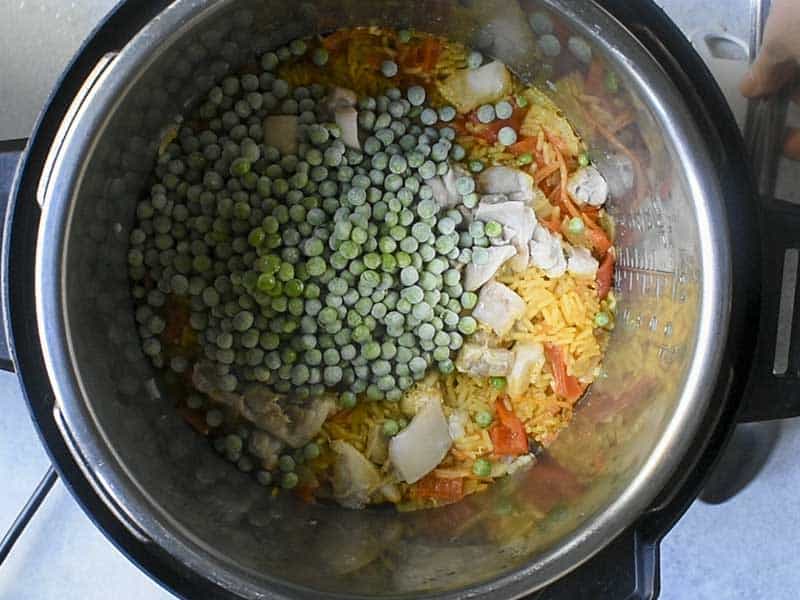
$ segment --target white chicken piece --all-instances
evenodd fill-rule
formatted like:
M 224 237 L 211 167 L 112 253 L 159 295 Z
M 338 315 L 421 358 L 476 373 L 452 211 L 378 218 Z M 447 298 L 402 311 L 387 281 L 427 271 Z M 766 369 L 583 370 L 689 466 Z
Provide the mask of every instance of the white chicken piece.
M 482 377 L 503 377 L 508 375 L 511 369 L 514 358 L 513 352 L 499 348 L 489 348 L 479 344 L 465 343 L 457 357 L 455 363 L 456 369 L 460 372 Z
M 367 504 L 373 492 L 381 486 L 381 479 L 378 469 L 362 454 L 350 444 L 341 440 L 333 440 L 330 446 L 337 456 L 333 466 L 333 477 L 332 481 L 333 495 L 337 502 L 346 508 L 361 509 Z
M 492 103 L 510 94 L 512 90 L 512 81 L 511 76 L 504 64 L 498 61 L 494 61 L 476 69 L 466 69 L 458 70 L 439 84 L 439 90 L 443 97 L 455 107 L 463 115 L 485 103 Z
M 331 397 L 325 396 L 314 398 L 304 405 L 283 402 L 285 406 L 279 403 L 280 398 L 275 395 L 263 386 L 253 386 L 245 392 L 245 401 L 242 415 L 260 429 L 266 431 L 293 448 L 298 448 L 307 444 L 319 433 L 325 420 L 335 408 L 335 402 Z M 258 403 L 258 410 L 252 409 Z
M 551 233 L 546 228 L 539 226 L 535 231 L 529 246 L 530 250 L 530 258 L 531 264 L 544 271 L 549 278 L 554 279 L 563 276 L 567 268 L 567 261 L 565 257 L 560 238 L 556 235 Z
M 593 257 L 588 249 L 581 247 L 575 247 L 569 246 L 567 250 L 569 256 L 567 268 L 569 272 L 577 277 L 582 277 L 594 279 L 596 275 L 599 266 L 599 262 Z
M 567 183 L 567 190 L 575 199 L 579 205 L 589 204 L 590 206 L 599 207 L 606 203 L 608 196 L 608 184 L 600 172 L 593 166 L 588 166 L 580 169 L 570 176 Z
M 529 243 L 537 226 L 536 216 L 533 210 L 520 201 L 510 201 L 496 204 L 479 204 L 475 213 L 475 219 L 483 221 L 495 221 L 503 225 L 511 243 L 516 251 L 516 255 L 510 262 L 511 269 L 518 273 L 528 269 L 529 259 Z
M 284 448 L 284 444 L 276 438 L 265 432 L 256 429 L 251 432 L 247 439 L 247 443 L 249 452 L 260 459 L 264 468 L 268 470 L 277 466 L 281 450 Z
M 545 363 L 545 357 L 543 344 L 535 342 L 518 342 L 514 345 L 513 352 L 513 364 L 507 379 L 507 389 L 509 394 L 513 397 L 517 397 L 524 394 L 535 377 L 540 373 Z
M 493 329 L 498 335 L 503 336 L 507 333 L 518 319 L 524 315 L 526 308 L 525 301 L 511 289 L 500 283 L 493 280 L 484 285 L 480 292 L 478 301 L 472 315 L 475 319 Z
M 230 407 L 238 413 L 242 411 L 244 403 L 244 399 L 242 395 L 231 392 L 227 392 L 220 389 L 219 380 L 214 365 L 206 361 L 198 361 L 194 366 L 192 373 L 192 382 L 195 388 L 202 393 L 206 394 L 215 402 Z
M 432 178 L 427 183 L 431 188 L 433 192 L 433 198 L 440 209 L 446 209 L 453 208 L 459 205 L 461 201 L 461 197 L 456 188 L 456 180 L 463 175 L 469 175 L 466 171 L 457 165 L 452 165 L 445 175 Z
M 360 149 L 360 142 L 358 136 L 357 110 L 351 106 L 341 106 L 335 109 L 335 123 L 339 126 L 342 135 L 341 139 L 347 147 L 355 149 Z
M 376 422 L 370 429 L 368 433 L 367 440 L 364 453 L 367 458 L 374 463 L 382 464 L 386 461 L 388 454 L 388 442 L 387 437 L 383 434 L 383 430 L 382 424 Z
M 352 90 L 346 88 L 334 87 L 325 99 L 324 106 L 330 115 L 333 115 L 338 108 L 349 107 L 355 107 L 357 102 L 357 94 Z
M 272 115 L 266 117 L 263 122 L 263 133 L 264 145 L 276 147 L 283 156 L 296 154 L 298 147 L 298 117 L 295 115 Z
M 528 206 L 532 205 L 536 193 L 535 181 L 530 175 L 521 170 L 500 166 L 487 169 L 481 173 L 478 179 L 479 190 L 484 194 L 501 194 L 507 196 L 509 200 L 522 202 Z
M 487 248 L 487 253 L 489 257 L 488 261 L 482 265 L 477 265 L 471 262 L 467 265 L 464 274 L 464 289 L 468 291 L 474 291 L 478 289 L 488 281 L 493 278 L 505 262 L 513 257 L 517 254 L 517 250 L 511 245 L 505 245 L 501 246 L 495 246 Z
M 508 195 L 503 194 L 483 194 L 480 198 L 480 203 L 485 204 L 496 204 L 505 202 L 509 201 Z
M 448 422 L 443 413 L 440 399 L 436 398 L 425 403 L 406 428 L 392 438 L 389 445 L 389 458 L 400 478 L 408 483 L 414 483 L 422 478 L 435 468 L 444 458 L 452 445 Z

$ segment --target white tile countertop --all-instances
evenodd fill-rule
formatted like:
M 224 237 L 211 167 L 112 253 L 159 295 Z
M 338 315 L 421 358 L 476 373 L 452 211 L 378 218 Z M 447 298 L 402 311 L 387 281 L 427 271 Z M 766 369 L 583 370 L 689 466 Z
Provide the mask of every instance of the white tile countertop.
M 744 491 L 723 505 L 712 506 L 696 502 L 662 544 L 662 596 L 666 600 L 747 600 L 796 598 L 800 579 L 795 541 L 800 531 L 796 518 L 800 472 L 796 459 L 800 451 L 800 420 L 784 421 L 778 443 L 763 472 Z M 96 600 L 104 599 L 168 600 L 174 598 L 138 570 L 101 534 L 58 481 L 0 571 L 0 598 L 19 600 Z M 117 0 L 4 0 L 0 4 L 0 140 L 28 136 L 39 109 L 63 67 L 89 31 Z M 0 396 L 5 410 L 0 411 L 0 475 L 5 483 L 0 499 L 0 534 L 6 530 L 46 470 L 48 462 L 31 423 L 15 375 L 0 373 Z M 718 10 L 709 17 L 708 8 L 692 0 L 662 0 L 658 1 L 689 35 L 698 28 L 726 30 L 746 40 L 749 22 L 731 11 Z M 723 7 L 745 0 L 718 0 Z

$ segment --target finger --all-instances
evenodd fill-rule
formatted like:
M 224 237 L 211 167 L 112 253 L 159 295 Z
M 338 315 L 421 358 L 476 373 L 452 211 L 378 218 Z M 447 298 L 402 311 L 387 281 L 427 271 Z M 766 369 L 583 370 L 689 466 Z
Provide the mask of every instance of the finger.
M 789 128 L 788 127 L 783 149 L 784 155 L 788 158 L 796 161 L 800 161 L 800 129 L 796 128 Z
M 777 54 L 766 47 L 759 55 L 756 61 L 744 78 L 740 86 L 740 91 L 745 97 L 754 98 L 772 94 L 778 91 L 794 77 L 794 66 L 792 62 Z

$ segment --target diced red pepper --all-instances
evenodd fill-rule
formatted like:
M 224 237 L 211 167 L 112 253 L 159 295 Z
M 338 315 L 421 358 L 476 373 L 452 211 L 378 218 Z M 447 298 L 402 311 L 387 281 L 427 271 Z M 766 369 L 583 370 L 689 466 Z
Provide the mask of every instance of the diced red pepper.
M 498 422 L 488 431 L 494 447 L 494 454 L 500 456 L 519 456 L 528 452 L 528 438 L 522 421 L 510 410 L 505 405 L 505 396 L 499 396 L 495 404 Z
M 414 494 L 417 498 L 424 499 L 433 499 L 445 502 L 455 502 L 464 497 L 463 478 L 446 479 L 437 477 L 435 474 L 431 473 L 416 483 L 414 487 Z
M 550 344 L 545 344 L 545 351 L 548 361 L 550 362 L 554 380 L 556 394 L 572 402 L 576 401 L 583 393 L 585 386 L 575 377 L 567 373 L 567 368 L 563 351 L 560 347 Z
M 508 148 L 513 155 L 517 156 L 528 153 L 536 153 L 538 142 L 538 137 L 525 137 Z

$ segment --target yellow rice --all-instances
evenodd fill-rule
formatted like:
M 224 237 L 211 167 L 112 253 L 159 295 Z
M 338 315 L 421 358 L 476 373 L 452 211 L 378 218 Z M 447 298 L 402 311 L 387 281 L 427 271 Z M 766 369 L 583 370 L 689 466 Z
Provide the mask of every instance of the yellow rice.
M 607 335 L 594 329 L 594 317 L 601 308 L 593 280 L 576 278 L 569 274 L 550 280 L 538 269 L 532 268 L 524 273 L 503 273 L 497 278 L 522 297 L 528 307 L 525 316 L 502 342 L 509 348 L 517 341 L 530 341 L 559 346 L 563 350 L 569 374 L 589 385 L 597 375 Z M 468 416 L 464 423 L 464 436 L 457 440 L 448 455 L 435 471 L 437 478 L 465 478 L 464 491 L 468 494 L 485 489 L 487 480 L 480 480 L 471 471 L 476 458 L 492 456 L 493 448 L 489 432 L 476 424 L 475 416 L 484 410 L 495 416 L 494 406 L 498 393 L 488 378 L 478 378 L 459 372 L 420 382 L 408 392 L 408 396 L 425 392 L 428 385 L 440 386 L 446 416 L 460 414 Z M 395 32 L 374 28 L 358 28 L 349 39 L 346 54 L 332 53 L 330 61 L 323 69 L 304 61 L 289 62 L 280 68 L 279 75 L 293 86 L 320 84 L 350 88 L 358 94 L 375 96 L 398 84 L 396 80 L 385 78 L 375 64 L 376 53 L 393 60 L 398 52 Z M 515 414 L 521 419 L 528 434 L 543 446 L 549 445 L 572 418 L 573 406 L 571 402 L 556 395 L 549 365 L 532 379 L 526 393 L 510 400 Z M 361 399 L 358 405 L 341 418 L 335 417 L 324 424 L 322 437 L 328 441 L 336 439 L 347 441 L 362 452 L 367 447 L 370 431 L 387 420 L 410 418 L 401 411 L 402 403 L 372 402 Z M 469 135 L 471 124 L 467 124 L 468 134 L 458 136 L 457 140 L 467 151 L 466 160 L 479 160 L 488 165 L 516 166 L 516 158 L 501 144 L 489 145 L 478 137 Z M 410 73 L 411 77 L 433 83 L 466 66 L 467 50 L 462 45 L 443 40 L 445 44 L 437 65 L 432 73 Z M 540 131 L 537 150 L 542 152 L 547 164 L 555 159 L 555 152 Z M 330 467 L 332 459 L 327 448 L 313 466 L 320 470 Z M 443 104 L 435 85 L 428 85 L 428 100 L 434 107 Z M 409 500 L 410 485 L 399 484 L 405 501 Z M 491 477 L 501 476 L 503 465 L 496 464 Z M 515 92 L 520 93 L 525 88 L 515 81 Z M 533 175 L 536 165 L 532 165 L 528 169 Z M 552 211 L 546 200 L 542 203 Z M 546 219 L 550 214 L 539 214 Z

